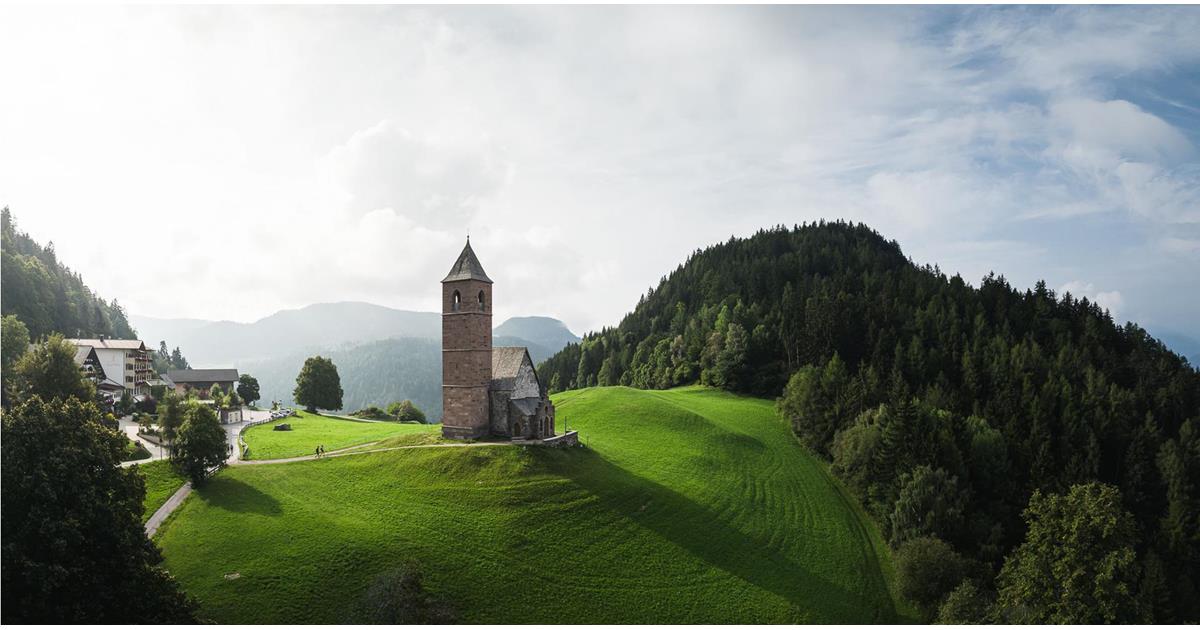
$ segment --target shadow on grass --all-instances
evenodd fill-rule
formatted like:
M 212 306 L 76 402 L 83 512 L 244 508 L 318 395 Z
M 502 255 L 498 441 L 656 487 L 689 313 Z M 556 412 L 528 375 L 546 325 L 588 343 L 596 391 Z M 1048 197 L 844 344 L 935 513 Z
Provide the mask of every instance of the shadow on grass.
M 852 592 L 769 548 L 767 541 L 756 540 L 727 524 L 720 514 L 658 483 L 629 472 L 589 448 L 547 453 L 550 464 L 556 471 L 600 499 L 604 506 L 647 528 L 712 565 L 788 601 L 797 609 L 812 614 L 809 622 L 838 623 L 896 623 L 897 615 L 886 588 L 878 594 Z M 875 607 L 869 614 L 864 614 L 867 607 Z
M 248 484 L 228 476 L 219 475 L 209 479 L 197 492 L 204 501 L 210 505 L 231 512 L 260 514 L 270 516 L 277 516 L 283 513 L 280 503 L 274 498 Z

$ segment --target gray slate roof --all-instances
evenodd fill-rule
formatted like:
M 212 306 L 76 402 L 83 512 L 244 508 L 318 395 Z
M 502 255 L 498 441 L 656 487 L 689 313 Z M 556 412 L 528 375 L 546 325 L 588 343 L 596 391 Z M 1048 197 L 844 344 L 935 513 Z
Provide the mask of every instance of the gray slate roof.
M 511 399 L 510 401 L 515 408 L 522 414 L 527 417 L 536 415 L 537 409 L 540 402 L 540 399 L 536 397 L 525 397 L 527 398 L 515 399 Z
M 521 365 L 527 353 L 527 349 L 523 347 L 493 347 L 492 352 L 492 371 L 491 390 L 512 390 Z
M 140 340 L 134 339 L 130 340 L 122 339 L 109 339 L 67 339 L 67 341 L 77 346 L 90 346 L 97 349 L 112 349 L 133 350 L 144 349 L 144 343 Z
M 200 369 L 170 370 L 167 374 L 169 380 L 174 383 L 179 384 L 198 382 L 220 382 L 237 381 L 239 377 L 237 370 L 232 368 L 219 368 L 217 369 Z
M 92 346 L 77 346 L 74 358 L 75 363 L 78 365 L 82 365 L 94 351 Z
M 464 248 L 448 274 L 441 282 L 448 282 L 466 280 L 477 280 L 491 284 L 492 280 L 487 276 L 471 247 L 468 239 Z

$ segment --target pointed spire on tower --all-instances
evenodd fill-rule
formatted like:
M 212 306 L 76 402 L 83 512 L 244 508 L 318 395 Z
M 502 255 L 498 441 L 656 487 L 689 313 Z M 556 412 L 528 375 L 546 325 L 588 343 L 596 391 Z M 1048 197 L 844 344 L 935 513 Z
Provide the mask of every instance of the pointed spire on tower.
M 488 283 L 492 283 L 491 279 L 487 276 L 469 243 L 469 233 L 468 235 L 466 245 L 448 274 L 441 282 L 447 282 L 465 280 L 476 280 Z

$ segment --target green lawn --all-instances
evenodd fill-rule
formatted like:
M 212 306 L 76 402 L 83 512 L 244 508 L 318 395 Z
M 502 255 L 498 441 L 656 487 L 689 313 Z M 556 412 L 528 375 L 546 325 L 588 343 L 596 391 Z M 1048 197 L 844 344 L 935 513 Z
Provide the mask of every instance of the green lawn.
M 233 467 L 222 472 L 186 502 L 158 536 L 170 571 L 200 601 L 205 614 L 222 623 L 325 623 L 339 621 L 373 576 L 412 558 L 425 568 L 427 588 L 455 603 L 465 621 L 483 623 L 862 623 L 899 621 L 889 589 L 890 560 L 877 532 L 819 462 L 804 451 L 776 417 L 771 402 L 695 388 L 658 392 L 603 387 L 556 395 L 560 423 L 578 430 L 589 448 L 562 450 L 507 446 L 413 449 L 279 465 Z
M 141 443 L 131 439 L 126 436 L 125 454 L 122 461 L 128 461 L 149 459 L 152 455 Z
M 160 507 L 183 485 L 186 479 L 174 471 L 168 460 L 157 460 L 152 462 L 137 465 L 136 469 L 142 474 L 145 482 L 146 494 L 143 503 L 144 509 L 141 522 L 146 522 L 154 513 Z
M 316 447 L 323 444 L 327 452 L 356 445 L 394 437 L 418 434 L 440 434 L 440 425 L 405 424 L 390 422 L 363 422 L 312 414 L 300 410 L 299 417 L 284 418 L 276 422 L 255 426 L 246 430 L 243 437 L 249 448 L 247 459 L 278 459 L 313 454 Z M 279 423 L 291 424 L 292 431 L 274 431 L 273 426 Z

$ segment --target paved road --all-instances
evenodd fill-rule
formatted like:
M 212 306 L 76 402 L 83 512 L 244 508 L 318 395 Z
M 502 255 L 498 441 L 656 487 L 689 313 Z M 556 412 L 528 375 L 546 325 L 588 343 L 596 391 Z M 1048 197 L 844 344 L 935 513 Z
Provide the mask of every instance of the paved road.
M 118 419 L 119 429 L 131 439 L 141 443 L 151 454 L 151 458 L 122 462 L 120 466 L 125 467 L 167 458 L 170 454 L 167 449 L 142 438 L 137 435 L 138 424 L 134 423 L 131 415 Z M 253 410 L 245 409 L 243 413 L 243 422 L 223 424 L 227 437 L 227 441 L 231 449 L 228 463 L 237 462 L 241 453 L 238 444 L 238 438 L 240 431 L 255 421 L 269 419 L 271 411 L 267 410 Z
M 185 500 L 192 490 L 192 486 L 191 482 L 186 482 L 157 510 L 145 524 L 145 531 L 148 537 L 152 537 L 168 516 Z

